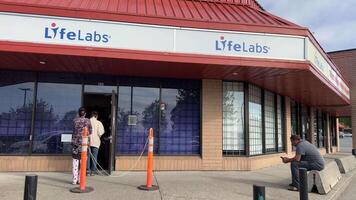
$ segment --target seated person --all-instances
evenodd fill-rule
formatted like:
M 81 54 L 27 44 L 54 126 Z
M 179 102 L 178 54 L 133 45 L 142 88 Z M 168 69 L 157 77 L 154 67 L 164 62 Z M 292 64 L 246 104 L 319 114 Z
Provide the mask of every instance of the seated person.
M 296 135 L 292 135 L 290 138 L 292 145 L 296 147 L 296 153 L 294 157 L 290 158 L 285 157 L 281 157 L 284 164 L 285 163 L 291 163 L 291 167 L 292 183 L 288 186 L 291 186 L 287 189 L 294 191 L 298 191 L 299 189 L 299 168 L 305 168 L 309 171 L 312 170 L 316 170 L 320 171 L 320 170 L 324 169 L 325 164 L 325 160 L 324 159 L 321 155 L 318 149 L 312 144 L 307 141 L 301 140 L 300 136 Z

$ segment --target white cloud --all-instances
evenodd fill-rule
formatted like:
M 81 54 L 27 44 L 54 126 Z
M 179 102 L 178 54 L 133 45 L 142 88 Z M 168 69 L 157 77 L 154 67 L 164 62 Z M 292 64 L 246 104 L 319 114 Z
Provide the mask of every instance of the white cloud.
M 353 11 L 356 7 L 356 0 L 344 0 L 340 1 L 332 0 L 257 0 L 265 9 L 267 11 L 273 14 L 288 20 L 299 25 L 309 28 L 326 51 L 340 50 L 345 49 L 356 48 L 356 12 Z

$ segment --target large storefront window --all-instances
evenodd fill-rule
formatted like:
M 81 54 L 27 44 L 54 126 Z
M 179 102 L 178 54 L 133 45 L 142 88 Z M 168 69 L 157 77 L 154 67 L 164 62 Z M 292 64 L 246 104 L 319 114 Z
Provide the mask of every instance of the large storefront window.
M 241 155 L 245 154 L 245 149 L 244 138 L 245 140 L 244 131 L 244 84 L 236 82 L 224 82 L 223 89 L 223 151 L 224 155 Z
M 73 131 L 73 120 L 77 114 L 77 110 L 81 105 L 82 85 L 78 84 L 52 83 L 40 82 L 38 84 L 37 92 L 35 120 L 33 144 L 32 153 L 42 153 L 46 154 L 51 153 L 55 153 L 59 154 L 71 152 L 71 144 L 67 141 L 62 141 L 62 135 L 71 135 Z M 60 82 L 70 82 L 70 80 L 66 80 L 65 76 Z M 44 78 L 38 81 L 46 80 L 49 76 L 43 75 Z M 60 76 L 56 74 L 55 78 L 59 78 Z
M 0 101 L 0 153 L 8 153 L 15 154 L 28 153 L 29 149 L 29 142 L 31 127 L 33 103 L 33 97 L 35 76 L 31 73 L 20 72 L 20 73 L 2 71 L 0 74 L 0 92 L 1 96 Z
M 120 154 L 137 155 L 141 153 L 146 142 L 148 128 L 154 128 L 155 132 L 155 144 L 154 149 L 155 153 L 162 155 L 194 155 L 200 153 L 200 81 L 192 81 L 189 85 L 189 81 L 184 83 L 164 83 L 161 88 L 123 86 L 119 86 L 118 115 L 117 152 Z
M 73 130 L 73 120 L 77 113 L 78 108 L 81 106 L 81 92 L 82 88 L 81 85 L 48 83 L 38 83 L 38 91 L 36 109 L 33 148 L 33 153 L 70 153 L 70 142 L 61 142 L 61 135 L 66 134 L 71 135 Z
M 262 89 L 256 86 L 250 84 L 238 82 L 223 82 L 223 155 L 229 156 L 232 155 L 258 155 L 264 153 L 270 153 L 284 151 L 284 142 L 285 135 L 283 127 L 284 120 L 283 109 L 283 97 L 267 90 L 262 91 Z M 243 103 L 248 99 L 248 104 Z M 248 140 L 246 140 L 246 133 L 248 136 Z M 244 145 L 247 141 L 249 145 Z M 247 117 L 247 122 L 245 121 L 245 117 Z M 244 95 L 248 93 L 247 97 Z
M 179 155 L 177 154 L 187 155 L 200 153 L 200 91 L 195 89 L 178 89 L 162 88 L 161 105 L 160 136 L 159 151 L 161 155 L 166 154 L 172 154 Z
M 253 85 L 249 85 L 249 108 L 248 106 L 249 112 L 249 140 L 250 144 L 249 149 L 250 155 L 253 155 L 262 154 L 262 120 L 261 89 L 258 87 Z
M 264 94 L 265 94 L 264 101 L 264 112 L 265 132 L 265 138 L 266 152 L 275 152 L 276 150 L 276 143 L 275 145 L 276 139 L 276 134 L 275 111 L 275 94 L 268 91 L 265 91 Z

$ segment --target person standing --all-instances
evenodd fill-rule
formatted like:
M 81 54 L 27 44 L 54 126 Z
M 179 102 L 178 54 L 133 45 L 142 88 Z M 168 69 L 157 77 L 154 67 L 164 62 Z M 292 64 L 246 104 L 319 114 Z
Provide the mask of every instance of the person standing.
M 71 143 L 72 145 L 72 171 L 73 175 L 72 184 L 79 184 L 80 180 L 79 179 L 79 166 L 81 157 L 82 145 L 82 135 L 84 127 L 88 128 L 88 134 L 91 135 L 92 133 L 92 129 L 91 124 L 89 119 L 85 118 L 86 112 L 85 108 L 81 107 L 78 111 L 78 116 L 73 121 L 73 131 Z
M 296 147 L 296 152 L 294 157 L 290 158 L 285 157 L 281 157 L 283 163 L 291 163 L 290 168 L 291 166 L 292 183 L 288 186 L 291 186 L 287 189 L 294 191 L 298 191 L 299 189 L 299 168 L 305 168 L 309 171 L 312 170 L 316 170 L 320 171 L 324 169 L 325 165 L 325 161 L 323 157 L 321 155 L 318 149 L 312 144 L 307 141 L 302 141 L 300 137 L 297 135 L 292 135 L 290 138 L 292 145 Z
M 103 124 L 98 120 L 98 113 L 97 111 L 93 111 L 90 120 L 91 125 L 93 130 L 91 135 L 90 136 L 90 151 L 88 152 L 92 153 L 88 156 L 87 169 L 87 174 L 89 175 L 93 175 L 97 173 L 97 165 L 96 167 L 98 151 L 101 143 L 100 140 L 100 138 L 105 132 Z

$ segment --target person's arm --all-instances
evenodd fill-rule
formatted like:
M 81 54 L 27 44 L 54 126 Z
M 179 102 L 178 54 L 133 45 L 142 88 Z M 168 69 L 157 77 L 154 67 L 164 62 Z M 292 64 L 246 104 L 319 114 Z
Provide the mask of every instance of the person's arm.
M 98 136 L 101 137 L 105 132 L 105 130 L 102 123 L 99 121 L 98 122 Z
M 301 159 L 301 155 L 296 153 L 294 157 L 290 158 L 286 157 L 281 157 L 283 162 L 283 163 L 287 163 L 295 161 L 300 161 Z

